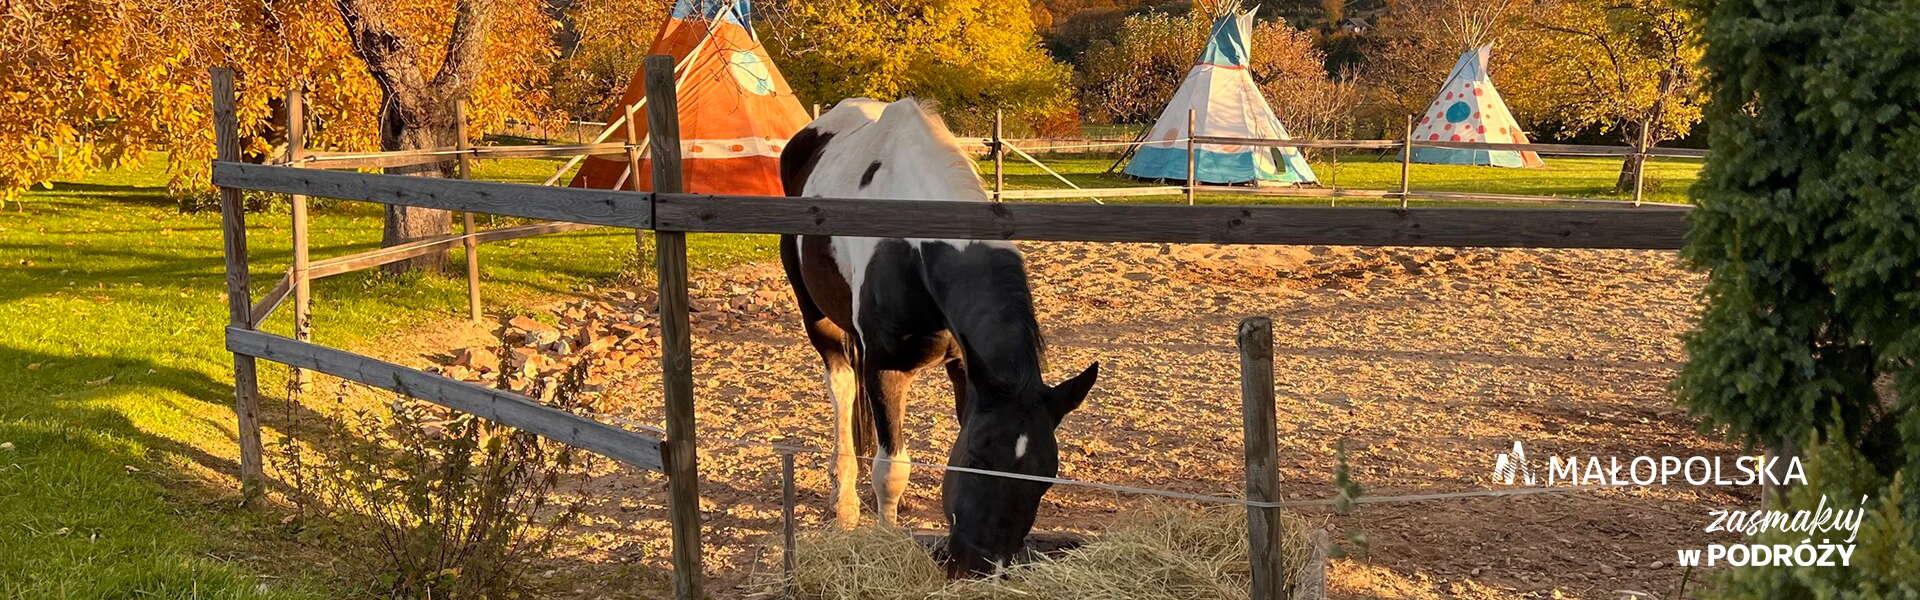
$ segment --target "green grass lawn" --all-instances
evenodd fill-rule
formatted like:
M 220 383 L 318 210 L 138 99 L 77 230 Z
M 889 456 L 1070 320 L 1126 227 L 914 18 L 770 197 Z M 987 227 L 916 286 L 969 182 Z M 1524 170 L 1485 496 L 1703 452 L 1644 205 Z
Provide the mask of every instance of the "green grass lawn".
M 285 575 L 289 566 L 269 563 L 247 539 L 272 538 L 272 518 L 237 508 L 230 357 L 223 349 L 221 332 L 226 320 L 219 214 L 180 214 L 164 194 L 163 161 L 153 160 L 27 194 L 24 211 L 0 210 L 0 417 L 0 501 L 0 598 L 318 598 L 320 585 L 311 578 L 260 578 L 269 572 Z M 483 245 L 483 297 L 489 311 L 520 310 L 581 289 L 634 278 L 635 238 L 628 230 L 595 230 Z M 314 288 L 314 339 L 352 349 L 379 345 L 385 336 L 464 317 L 465 279 L 435 275 L 392 278 L 362 272 L 319 281 Z M 378 246 L 378 208 L 340 202 L 318 209 L 312 221 L 313 254 L 318 258 Z M 290 257 L 289 220 L 283 203 L 267 214 L 249 215 L 255 297 L 283 273 Z M 694 236 L 695 269 L 774 255 L 772 236 Z M 475 177 L 536 182 L 551 172 L 553 162 L 489 161 Z M 285 370 L 262 362 L 263 391 L 278 397 Z M 281 310 L 265 327 L 283 334 L 290 329 L 290 310 Z
M 329 596 L 324 575 L 305 570 L 274 549 L 285 542 L 270 512 L 237 509 L 230 356 L 223 349 L 221 331 L 226 319 L 219 214 L 180 214 L 164 195 L 163 162 L 156 159 L 27 194 L 24 211 L 0 211 L 0 383 L 0 472 L 0 598 L 303 598 Z M 593 230 L 482 246 L 484 301 L 490 312 L 522 310 L 594 286 L 644 281 L 631 231 Z M 315 341 L 368 351 L 403 334 L 464 317 L 464 279 L 439 275 L 393 277 L 361 272 L 315 283 Z M 1607 195 L 1618 160 L 1550 158 L 1546 169 L 1520 170 L 1418 165 L 1412 170 L 1416 189 L 1535 194 Z M 376 247 L 379 208 L 353 202 L 318 205 L 311 225 L 315 258 Z M 283 273 L 290 255 L 287 214 L 283 204 L 249 217 L 255 297 Z M 695 235 L 689 240 L 695 270 L 774 257 L 773 236 Z M 1353 156 L 1315 166 L 1323 180 L 1345 188 L 1388 189 L 1398 186 L 1397 162 Z M 1145 185 L 1103 173 L 1111 157 L 1045 158 L 1083 187 Z M 1679 202 L 1699 163 L 1663 160 L 1649 174 L 1654 200 Z M 554 161 L 513 160 L 483 162 L 475 177 L 536 183 L 552 171 Z M 1035 167 L 1010 161 L 1007 181 L 1015 189 L 1058 187 Z M 285 370 L 262 362 L 263 386 L 273 412 Z M 1207 202 L 1326 202 L 1222 195 L 1202 197 Z M 264 327 L 284 334 L 291 312 L 284 310 Z

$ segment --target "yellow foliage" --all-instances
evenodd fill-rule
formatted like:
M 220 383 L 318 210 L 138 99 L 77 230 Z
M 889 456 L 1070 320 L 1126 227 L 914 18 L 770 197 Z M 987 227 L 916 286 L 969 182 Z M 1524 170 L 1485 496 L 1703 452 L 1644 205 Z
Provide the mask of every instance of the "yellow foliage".
M 378 146 L 375 118 L 382 97 L 363 65 L 349 50 L 338 8 L 327 0 L 181 2 L 177 0 L 50 0 L 10 5 L 8 18 L 0 21 L 0 52 L 12 64 L 0 72 L 0 197 L 11 198 L 29 186 L 85 169 L 122 163 L 149 151 L 168 152 L 175 190 L 205 186 L 205 162 L 213 155 L 209 68 L 223 66 L 236 70 L 237 112 L 246 151 L 258 157 L 276 151 L 286 86 L 295 81 L 307 85 L 313 147 L 361 150 Z M 479 131 L 509 116 L 544 111 L 547 100 L 541 81 L 553 57 L 546 41 L 554 25 L 537 0 L 498 0 L 484 69 L 473 91 L 471 115 Z M 444 43 L 451 17 L 451 0 L 381 0 L 407 33 L 430 49 Z

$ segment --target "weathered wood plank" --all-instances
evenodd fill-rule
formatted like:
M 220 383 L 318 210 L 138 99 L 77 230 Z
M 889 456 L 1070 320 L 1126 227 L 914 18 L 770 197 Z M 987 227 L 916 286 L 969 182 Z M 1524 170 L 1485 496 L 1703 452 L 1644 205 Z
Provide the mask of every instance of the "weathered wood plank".
M 293 325 L 294 338 L 303 341 L 311 341 L 311 292 L 308 199 L 303 195 L 291 195 L 291 263 L 288 275 L 274 291 L 279 292 L 291 282 L 294 306 Z M 304 84 L 296 82 L 288 89 L 286 101 L 286 124 L 289 162 L 297 166 L 305 155 L 306 131 Z M 291 375 L 295 392 L 310 389 L 310 375 L 303 370 L 295 369 Z M 275 309 L 283 298 L 285 294 L 261 302 L 268 308 L 261 312 L 256 305 L 255 324 L 259 323 Z
M 1285 140 L 1275 139 L 1226 137 L 1218 136 L 1195 136 L 1194 141 L 1199 144 L 1305 148 L 1326 149 L 1373 149 L 1382 150 L 1399 148 L 1402 144 L 1396 140 L 1339 140 L 1298 138 Z
M 517 394 L 436 375 L 362 355 L 248 329 L 230 326 L 227 330 L 227 348 L 234 353 L 303 368 L 423 400 L 523 430 L 611 458 L 637 468 L 661 472 L 664 463 L 658 438 L 608 425 L 569 412 L 547 406 Z
M 1267 317 L 1248 317 L 1240 322 L 1237 339 L 1240 356 L 1246 487 L 1247 500 L 1259 502 L 1281 501 L 1278 466 L 1271 322 Z M 1280 525 L 1281 509 L 1270 507 L 1247 507 L 1252 600 L 1281 600 L 1286 579 L 1285 529 Z
M 313 262 L 309 269 L 309 278 L 318 279 L 366 269 L 440 251 L 457 243 L 464 243 L 467 237 L 458 233 L 420 239 L 389 247 L 378 248 L 358 253 L 333 257 Z M 475 244 L 480 244 L 588 229 L 598 226 L 578 223 L 544 222 L 481 231 L 470 236 Z
M 661 231 L 656 234 L 655 253 L 659 303 L 661 362 L 668 439 L 666 443 L 669 485 L 669 516 L 672 532 L 672 558 L 677 600 L 700 600 L 704 597 L 700 531 L 699 482 L 692 377 L 692 361 L 686 243 L 684 232 Z M 645 84 L 653 189 L 660 193 L 678 193 L 684 188 L 677 103 L 677 83 L 673 73 L 673 58 L 665 55 L 649 55 L 645 60 Z
M 523 217 L 537 219 L 645 229 L 651 227 L 651 206 L 646 194 L 609 190 L 599 190 L 346 172 L 260 165 L 223 161 L 213 165 L 214 184 L 227 187 L 421 207 Z
M 308 153 L 296 163 L 309 168 L 338 170 L 342 169 L 383 168 L 448 162 L 462 158 L 486 159 L 574 157 L 619 155 L 625 153 L 627 145 L 619 142 L 564 145 L 489 146 L 464 148 L 459 147 L 380 152 L 318 152 Z
M 258 381 L 256 364 L 253 357 L 235 353 L 233 357 L 235 388 L 234 402 L 243 504 L 252 505 L 263 496 L 265 479 L 261 433 L 258 418 Z M 250 329 L 256 324 L 252 318 L 245 217 L 240 188 L 222 187 L 219 191 L 230 323 L 229 328 Z M 218 161 L 238 163 L 240 152 L 236 115 L 234 72 L 226 68 L 211 69 L 213 99 L 213 111 Z
M 255 326 L 267 320 L 289 297 L 291 289 L 292 272 L 277 281 L 274 287 L 270 288 L 250 309 L 250 320 Z
M 1090 196 L 1104 198 L 1154 196 L 1177 196 L 1184 193 L 1185 188 L 1181 186 L 1141 186 L 1138 187 L 1053 189 L 1031 190 L 1006 190 L 1001 193 L 1002 198 L 1011 200 L 1026 199 L 1071 198 L 1085 198 Z M 1209 186 L 1201 186 L 1204 191 Z
M 467 281 L 468 303 L 470 321 L 477 323 L 482 320 L 483 312 L 480 293 L 480 265 L 478 251 L 479 242 L 472 236 L 477 230 L 473 211 L 462 211 L 461 216 L 463 237 L 462 242 Z M 457 149 L 469 150 L 467 117 L 466 113 L 467 101 L 463 98 L 454 100 L 455 141 Z M 463 154 L 459 158 L 455 171 L 455 178 L 463 180 L 470 178 L 473 157 Z
M 657 193 L 657 229 L 693 232 L 789 233 L 856 236 L 1075 241 L 1390 246 L 1592 248 L 1613 249 L 1673 249 L 1681 246 L 1688 225 L 1685 212 L 1667 210 L 1483 208 L 1370 208 L 1353 207 L 1113 205 L 735 197 Z

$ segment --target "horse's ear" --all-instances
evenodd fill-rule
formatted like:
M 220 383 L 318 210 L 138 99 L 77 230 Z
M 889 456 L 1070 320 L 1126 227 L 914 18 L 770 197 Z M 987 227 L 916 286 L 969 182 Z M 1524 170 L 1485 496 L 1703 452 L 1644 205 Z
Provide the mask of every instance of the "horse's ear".
M 1080 406 L 1090 391 L 1098 376 L 1099 362 L 1094 362 L 1078 375 L 1052 388 L 1049 395 L 1050 408 L 1056 421 L 1063 420 L 1068 413 Z

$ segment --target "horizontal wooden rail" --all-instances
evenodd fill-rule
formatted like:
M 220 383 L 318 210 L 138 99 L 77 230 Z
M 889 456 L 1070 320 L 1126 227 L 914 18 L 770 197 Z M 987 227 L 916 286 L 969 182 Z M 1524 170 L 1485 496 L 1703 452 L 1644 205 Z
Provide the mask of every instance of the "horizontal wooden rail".
M 213 166 L 213 184 L 223 187 L 461 211 L 555 221 L 643 229 L 652 229 L 652 202 L 646 193 L 378 174 L 372 174 L 216 161 Z
M 1496 150 L 1529 151 L 1552 155 L 1628 156 L 1638 153 L 1637 149 L 1631 146 L 1557 144 L 1528 143 L 1524 144 L 1479 142 L 1433 141 L 1415 140 L 1413 146 L 1418 147 L 1447 148 L 1473 150 Z M 1193 140 L 1197 144 L 1343 149 L 1368 149 L 1383 150 L 1400 148 L 1403 144 L 1397 140 L 1352 140 L 1274 139 L 1207 136 L 1194 136 Z M 1678 158 L 1704 158 L 1709 151 L 1700 149 L 1652 147 L 1647 149 L 1646 156 Z
M 1692 210 L 1693 205 L 1652 202 L 1644 202 L 1637 204 L 1628 199 L 1512 194 L 1504 194 L 1481 192 L 1462 192 L 1413 190 L 1407 195 L 1413 199 L 1435 201 L 1484 201 L 1518 203 L 1600 204 L 1627 207 L 1637 207 L 1647 210 L 1663 209 L 1685 211 Z M 1398 192 L 1388 192 L 1386 196 L 1399 197 Z
M 378 152 L 311 152 L 302 157 L 300 163 L 309 168 L 332 169 L 383 168 L 450 162 L 463 156 L 488 159 L 568 157 L 584 155 L 624 155 L 627 146 L 622 141 L 590 144 L 560 145 L 486 146 L 463 149 L 447 148 Z
M 1085 198 L 1091 196 L 1103 198 L 1149 196 L 1175 196 L 1184 193 L 1184 186 L 1138 186 L 1134 187 L 1098 188 L 1044 189 L 1022 190 L 1004 190 L 1001 198 L 1012 199 Z
M 257 325 L 265 320 L 285 302 L 292 290 L 292 274 L 287 274 L 280 277 L 274 286 L 256 303 L 250 309 L 251 322 Z
M 1423 208 L 1119 205 L 1057 204 L 711 196 L 690 194 L 656 194 L 656 228 L 663 231 L 777 233 L 857 236 L 1070 241 L 1395 246 L 1671 249 L 1680 248 L 1688 225 L 1685 212 L 1612 209 Z
M 1524 144 L 1479 142 L 1431 141 L 1415 140 L 1413 145 L 1417 147 L 1501 151 L 1528 151 L 1550 155 L 1601 156 L 1631 156 L 1639 153 L 1638 149 L 1628 146 L 1557 144 L 1528 143 Z M 1653 157 L 1672 157 L 1701 158 L 1707 154 L 1704 150 L 1656 147 L 1647 149 L 1645 155 Z
M 362 270 L 433 253 L 463 242 L 467 236 L 455 234 L 426 238 L 407 243 L 314 261 L 309 264 L 309 279 L 318 279 Z M 597 226 L 577 223 L 545 222 L 488 230 L 471 235 L 478 244 L 589 229 Z M 282 305 L 289 295 L 291 275 L 285 275 L 251 308 L 253 323 L 261 323 L 267 319 Z
M 1400 147 L 1400 142 L 1396 140 L 1341 140 L 1248 138 L 1213 136 L 1194 136 L 1193 141 L 1198 144 L 1255 146 L 1336 149 L 1371 149 L 1386 150 Z
M 635 467 L 655 471 L 663 471 L 662 445 L 660 438 L 615 427 L 539 403 L 524 396 L 421 371 L 350 352 L 238 327 L 227 327 L 227 347 L 231 352 L 326 374 L 416 398 L 530 432 L 566 444 L 588 450 Z
M 1343 245 L 1673 249 L 1681 246 L 1687 225 L 1683 211 L 1613 209 L 1424 208 L 1417 209 L 1230 206 L 1103 206 L 1085 205 L 652 194 L 327 171 L 221 162 L 214 165 L 214 183 L 229 187 L 632 228 L 696 232 L 797 233 L 827 235 L 1081 241 Z
M 311 277 L 316 279 L 361 270 L 443 251 L 463 242 L 465 236 L 457 234 L 430 237 L 344 256 L 334 257 L 312 262 L 310 268 Z M 596 226 L 585 224 L 551 222 L 522 225 L 483 231 L 472 235 L 477 243 L 487 243 L 591 228 Z

